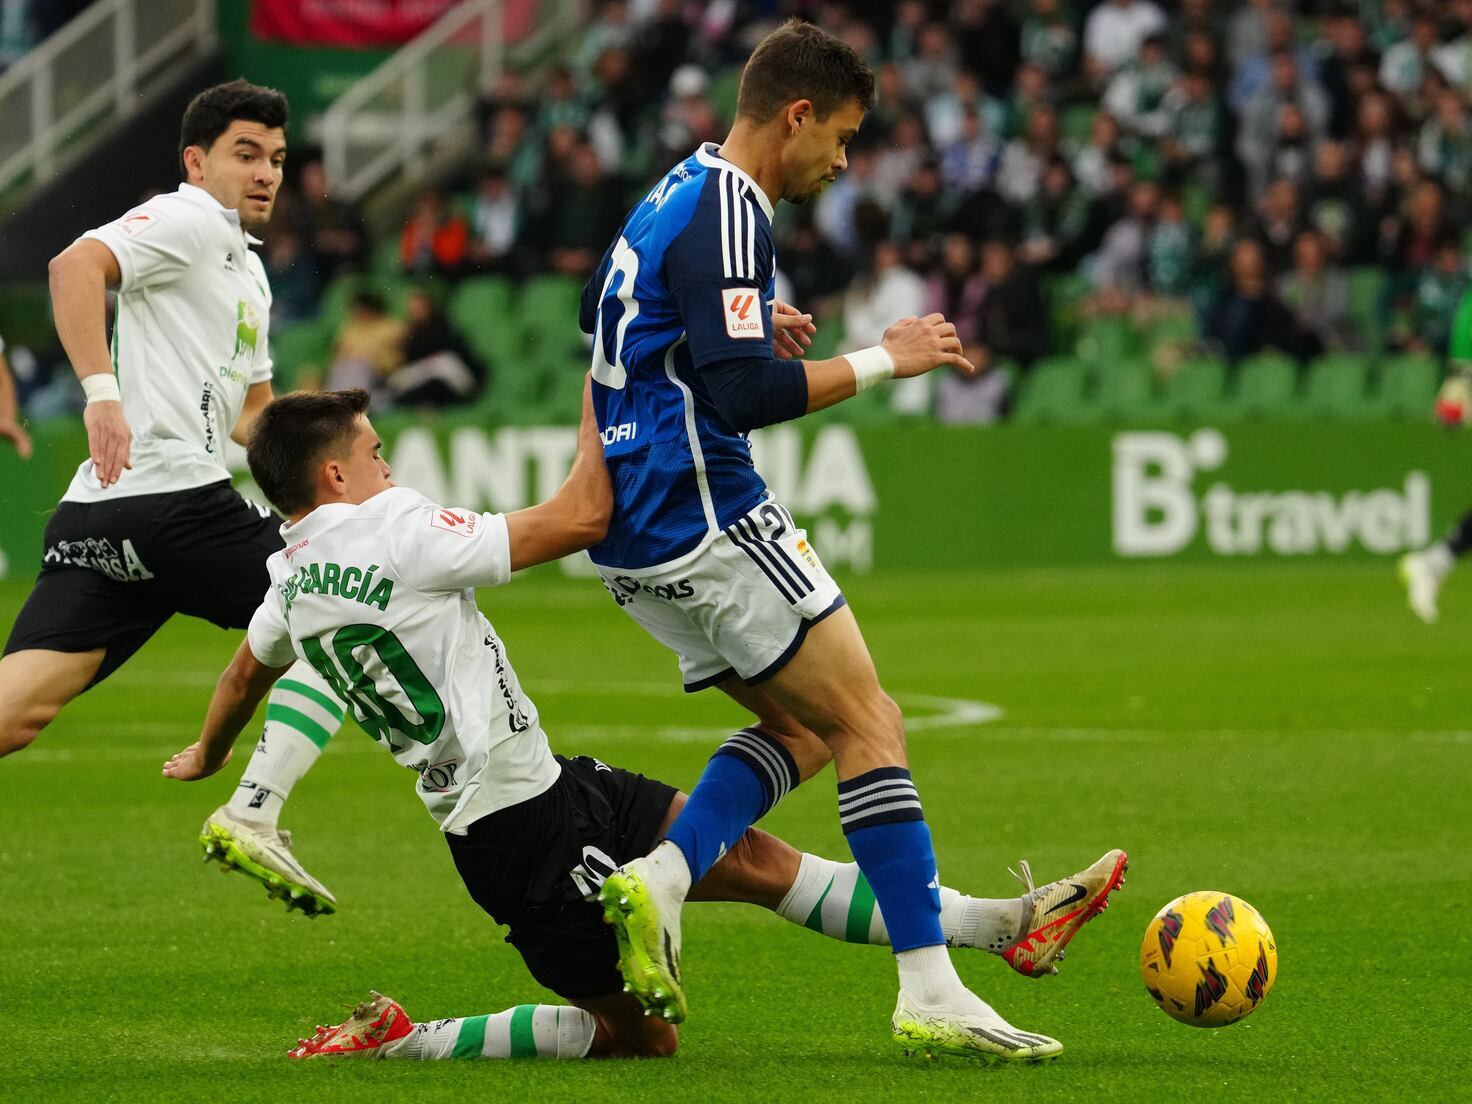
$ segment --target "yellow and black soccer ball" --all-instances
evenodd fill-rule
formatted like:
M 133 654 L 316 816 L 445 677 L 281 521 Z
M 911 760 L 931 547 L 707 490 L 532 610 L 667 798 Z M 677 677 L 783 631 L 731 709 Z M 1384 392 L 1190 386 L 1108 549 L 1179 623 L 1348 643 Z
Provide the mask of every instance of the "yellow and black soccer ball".
M 1140 969 L 1148 993 L 1167 1014 L 1180 1022 L 1199 1027 L 1217 1027 L 1232 1024 L 1255 1011 L 1270 993 L 1277 975 L 1277 950 L 1272 932 L 1260 913 L 1243 899 L 1218 891 L 1199 891 L 1183 895 L 1167 904 L 1148 925 L 1141 948 Z

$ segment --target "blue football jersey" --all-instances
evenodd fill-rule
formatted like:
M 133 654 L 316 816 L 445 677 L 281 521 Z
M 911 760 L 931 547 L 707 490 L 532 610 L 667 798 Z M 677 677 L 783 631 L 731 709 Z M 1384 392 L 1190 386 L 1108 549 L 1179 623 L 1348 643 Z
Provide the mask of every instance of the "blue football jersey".
M 710 364 L 736 357 L 771 356 L 775 261 L 769 200 L 747 174 L 721 157 L 709 142 L 673 169 L 633 208 L 583 293 L 580 323 L 593 337 L 592 396 L 613 487 L 615 509 L 605 541 L 590 550 L 591 559 L 603 566 L 637 569 L 666 563 L 686 553 L 754 508 L 766 495 L 765 485 L 753 467 L 748 440 L 725 423 L 712 402 L 699 370 Z

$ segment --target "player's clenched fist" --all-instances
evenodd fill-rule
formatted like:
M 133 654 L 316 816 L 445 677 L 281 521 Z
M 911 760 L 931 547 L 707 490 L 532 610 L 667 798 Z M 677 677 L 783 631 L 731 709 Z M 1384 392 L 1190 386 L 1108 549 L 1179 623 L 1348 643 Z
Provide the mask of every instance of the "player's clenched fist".
M 943 315 L 936 313 L 922 318 L 907 318 L 895 323 L 884 332 L 882 346 L 894 362 L 894 378 L 906 378 L 920 375 L 942 366 L 954 367 L 968 375 L 975 374 L 976 369 L 962 354 L 962 347 L 954 325 L 946 321 Z
M 124 416 L 121 402 L 115 401 L 88 402 L 84 410 L 84 422 L 87 430 L 90 456 L 100 485 L 105 488 L 119 480 L 123 469 L 132 467 L 130 459 L 131 431 Z

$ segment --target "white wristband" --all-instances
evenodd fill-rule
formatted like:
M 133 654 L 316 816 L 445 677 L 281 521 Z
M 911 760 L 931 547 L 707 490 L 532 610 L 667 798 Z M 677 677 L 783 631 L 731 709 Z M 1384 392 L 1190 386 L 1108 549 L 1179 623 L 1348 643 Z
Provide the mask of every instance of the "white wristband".
M 856 394 L 861 393 L 879 382 L 893 378 L 895 371 L 895 366 L 892 358 L 882 345 L 876 345 L 854 352 L 843 354 L 850 364 L 855 376 Z
M 80 381 L 88 404 L 103 401 L 121 401 L 120 391 L 117 379 L 111 372 L 106 373 L 96 373 L 81 377 Z

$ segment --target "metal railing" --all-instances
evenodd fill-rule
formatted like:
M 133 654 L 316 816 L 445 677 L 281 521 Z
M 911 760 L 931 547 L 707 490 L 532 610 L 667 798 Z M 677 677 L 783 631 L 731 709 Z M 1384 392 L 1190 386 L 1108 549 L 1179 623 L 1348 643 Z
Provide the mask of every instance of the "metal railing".
M 0 194 L 20 185 L 35 186 L 54 176 L 111 123 L 128 117 L 145 106 L 149 94 L 178 62 L 208 55 L 216 46 L 215 0 L 98 0 L 0 74 Z
M 323 116 L 321 130 L 325 168 L 335 192 L 348 201 L 357 201 L 373 188 L 397 173 L 418 174 L 434 146 L 473 123 L 480 94 L 492 92 L 506 67 L 535 56 L 567 38 L 578 22 L 581 6 L 578 0 L 540 0 L 531 32 L 512 44 L 507 42 L 503 0 L 465 0 L 342 94 Z

